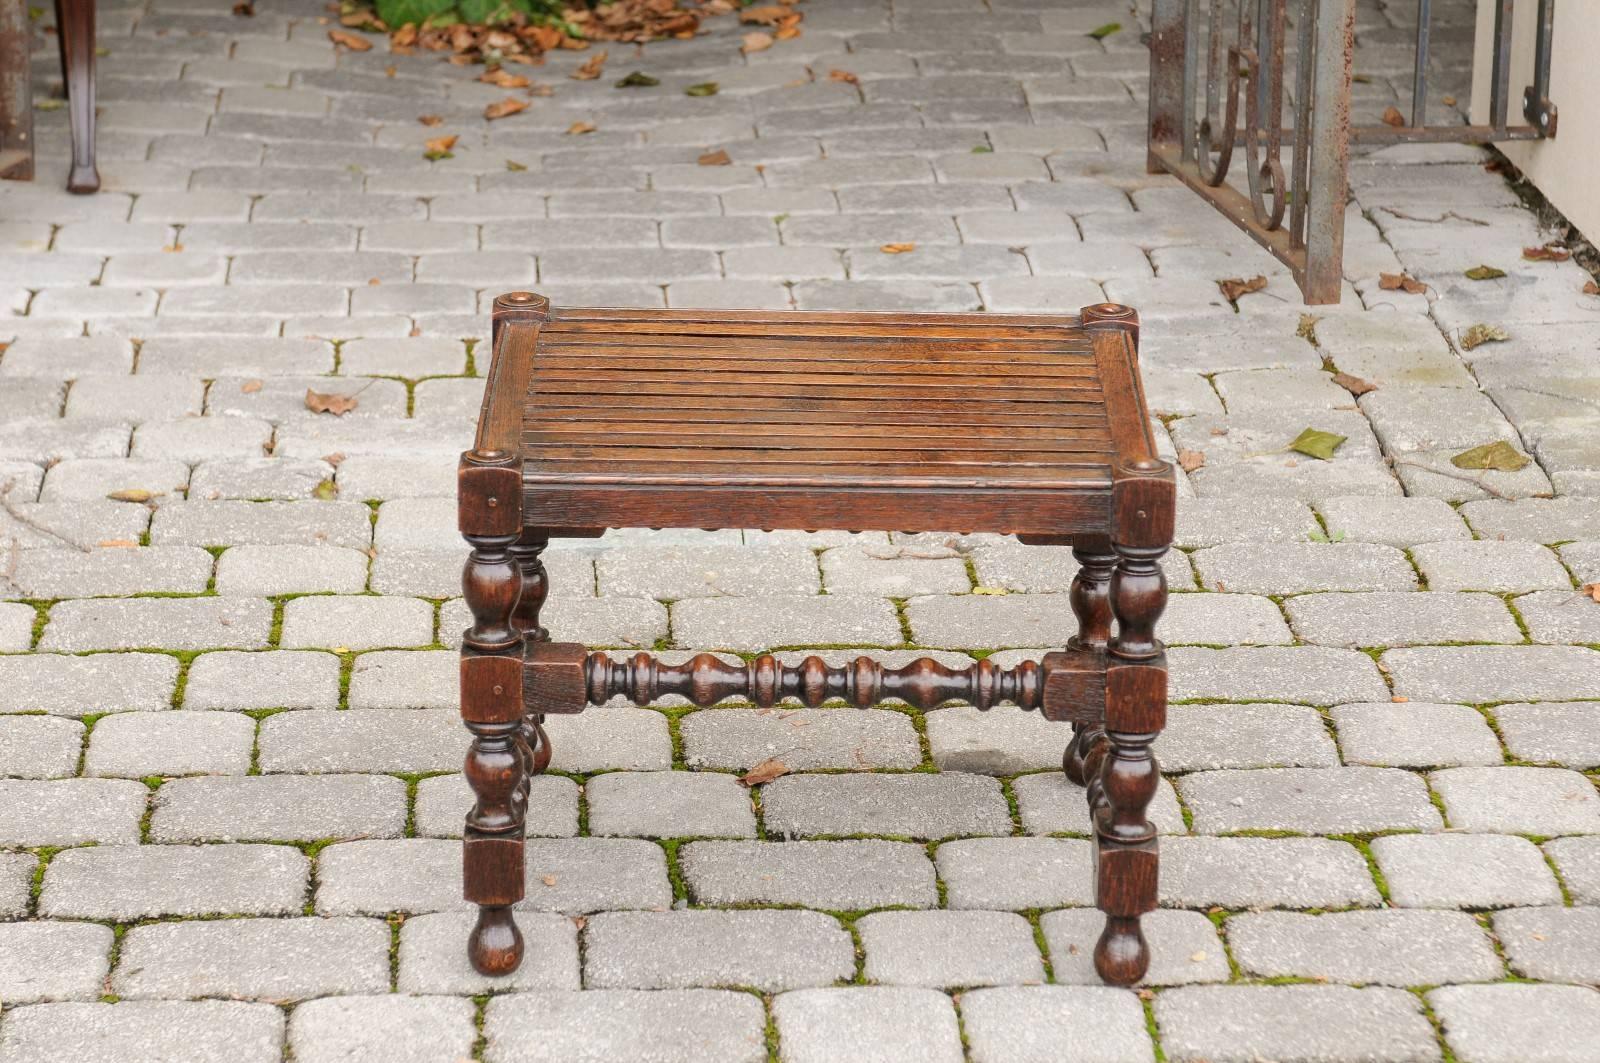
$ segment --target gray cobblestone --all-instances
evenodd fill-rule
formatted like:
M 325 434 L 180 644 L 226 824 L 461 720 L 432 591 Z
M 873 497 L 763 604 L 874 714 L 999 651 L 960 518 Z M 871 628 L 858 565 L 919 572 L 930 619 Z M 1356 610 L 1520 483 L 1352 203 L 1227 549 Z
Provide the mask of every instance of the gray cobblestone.
M 785 993 L 774 1000 L 772 1011 L 785 1057 L 793 1063 L 824 1063 L 829 1060 L 851 1057 L 870 1063 L 887 1063 L 897 1053 L 930 1063 L 959 1063 L 962 1057 L 960 1036 L 953 1007 L 945 995 L 930 989 L 873 986 L 863 987 L 806 989 Z
M 129 780 L 59 779 L 45 781 L 0 779 L 0 845 L 23 847 L 76 845 L 86 843 L 112 844 L 137 842 L 140 820 L 144 814 L 148 792 L 142 784 Z
M 671 599 L 730 596 L 812 595 L 821 590 L 815 558 L 808 549 L 782 546 L 747 548 L 685 546 L 666 548 L 621 547 L 600 553 L 596 564 L 601 595 Z
M 1269 700 L 1324 705 L 1389 697 L 1389 692 L 1372 660 L 1360 652 L 1347 649 L 1312 647 L 1240 647 L 1217 649 L 1193 647 L 1168 651 L 1172 700 L 1209 699 Z
M 0 990 L 9 1006 L 51 1000 L 98 1000 L 109 967 L 109 959 L 114 934 L 110 927 L 90 923 L 33 922 L 0 924 Z
M 189 467 L 182 462 L 116 458 L 85 458 L 60 462 L 50 468 L 41 495 L 43 501 L 69 501 L 102 499 L 115 492 L 142 490 L 157 496 L 175 497 L 187 486 L 190 476 Z
M 459 655 L 445 651 L 381 650 L 361 654 L 355 659 L 349 686 L 349 707 L 355 709 L 455 709 L 459 700 Z
M 427 645 L 434 641 L 434 614 L 432 605 L 422 599 L 347 595 L 343 596 L 311 596 L 293 599 L 284 606 L 281 645 L 288 648 L 372 649 L 386 647 Z
M 286 919 L 233 919 L 180 922 L 133 927 L 123 938 L 112 990 L 126 998 L 191 998 L 209 996 L 287 1002 L 333 993 L 385 992 L 388 988 L 388 929 L 379 919 L 311 918 Z
M 1083 789 L 1067 781 L 1060 771 L 1019 776 L 1012 783 L 1024 831 L 1030 835 L 1064 833 L 1092 836 L 1093 830 Z M 1148 807 L 1148 817 L 1160 833 L 1181 833 L 1186 829 L 1171 783 L 1163 781 Z
M 825 551 L 821 556 L 823 578 L 830 594 L 860 594 L 889 597 L 908 597 L 914 595 L 964 593 L 972 587 L 964 562 L 961 558 L 922 558 L 902 548 L 844 546 Z
M 439 913 L 412 917 L 405 922 L 400 936 L 398 989 L 404 993 L 474 994 L 501 988 L 521 990 L 576 990 L 581 987 L 576 927 L 571 919 L 555 914 L 519 912 L 514 916 L 526 943 L 523 963 L 515 973 L 503 978 L 489 978 L 473 971 L 461 946 L 471 928 L 475 916 L 465 913 Z
M 756 833 L 755 815 L 747 792 L 731 774 L 681 772 L 618 772 L 596 776 L 585 786 L 589 804 L 589 830 L 596 835 L 622 835 L 652 837 L 700 836 L 749 837 Z
M 1062 751 L 1071 733 L 1034 712 L 1026 712 L 1007 705 L 983 712 L 971 707 L 949 707 L 924 714 L 925 728 L 933 761 L 941 771 L 1002 775 L 1050 768 L 1059 764 Z
M 471 1001 L 438 997 L 414 997 L 381 995 L 319 999 L 300 1004 L 289 1020 L 289 1046 L 300 1063 L 325 1063 L 382 1058 L 402 1063 L 423 1063 L 431 1059 L 467 1058 L 478 1036 L 474 1026 L 475 1009 Z
M 1453 642 L 1521 642 L 1522 634 L 1503 602 L 1492 593 L 1453 593 L 1435 588 L 1434 592 L 1323 593 L 1296 595 L 1284 603 L 1295 632 L 1306 642 L 1346 646 L 1387 646 Z
M 1593 983 L 1598 980 L 1596 970 L 1600 953 L 1600 907 L 1567 907 L 1556 906 L 1512 909 L 1495 914 L 1493 930 L 1504 946 L 1511 968 L 1521 976 L 1547 981 Z
M 1441 1058 L 1432 1027 L 1421 1008 L 1421 1002 L 1404 990 L 1394 988 L 1302 985 L 1270 986 L 1186 986 L 1159 995 L 1154 1007 L 1167 1058 L 1175 1063 L 1246 1063 L 1254 1058 L 1319 1060 L 1328 1063 L 1348 1063 L 1379 1058 L 1404 1063 L 1427 1063 Z
M 34 1004 L 8 1013 L 4 1035 L 0 1039 L 0 1058 L 37 1063 L 67 1063 L 90 1060 L 183 1058 L 198 1063 L 273 1063 L 281 1057 L 285 1022 L 282 1012 L 268 1004 L 225 1001 L 130 1001 L 114 1003 L 84 1002 Z
M 1555 498 L 1553 499 L 1485 500 L 1469 502 L 1461 507 L 1461 513 L 1481 538 L 1488 540 L 1518 540 L 1546 544 L 1585 539 L 1593 535 L 1595 527 L 1600 524 L 1600 499 Z
M 1517 704 L 1496 706 L 1492 711 L 1509 753 L 1518 760 L 1548 763 L 1570 768 L 1585 769 L 1600 766 L 1600 740 L 1594 728 L 1597 705 L 1593 701 L 1551 704 Z
M 1415 574 L 1401 552 L 1392 548 L 1366 543 L 1278 543 L 1270 545 L 1232 544 L 1198 550 L 1192 555 L 1202 581 L 1210 589 L 1249 593 L 1282 594 L 1324 590 L 1353 591 L 1411 590 L 1416 586 Z
M 310 840 L 372 836 L 393 837 L 403 832 L 406 816 L 405 783 L 385 776 L 328 775 L 300 776 L 207 777 L 175 780 L 164 785 L 156 795 L 149 836 L 156 841 Z
M 203 774 L 243 775 L 250 769 L 256 722 L 241 715 L 181 711 L 177 712 L 112 714 L 97 721 L 84 763 L 84 774 L 133 778 Z
M 937 904 L 934 871 L 921 846 L 905 842 L 865 840 L 799 841 L 779 845 L 757 842 L 695 841 L 680 849 L 681 868 L 694 902 L 707 905 L 740 905 L 749 904 L 798 905 L 829 910 L 859 910 L 890 906 L 929 907 Z
M 1162 903 L 1186 907 L 1262 908 L 1275 906 L 1298 909 L 1377 905 L 1381 900 L 1361 853 L 1346 842 L 1320 838 L 1180 837 L 1163 840 Z
M 1506 984 L 1441 987 L 1428 992 L 1428 1000 L 1443 1028 L 1445 1039 L 1459 1059 L 1480 1063 L 1580 1063 L 1588 1048 L 1572 1039 L 1571 1031 L 1592 1027 L 1600 1018 L 1600 993 L 1589 987 Z
M 421 837 L 461 837 L 465 818 L 475 799 L 463 776 L 458 773 L 421 779 L 417 785 L 414 819 L 415 833 Z M 578 834 L 578 808 L 579 790 L 577 784 L 561 776 L 544 775 L 532 778 L 524 829 L 529 837 L 571 837 Z M 449 748 L 464 745 L 467 735 L 462 729 L 459 740 L 445 744 Z
M 960 1002 L 964 1027 L 974 1063 L 1044 1063 L 1059 1059 L 1078 1059 L 1095 1063 L 1146 1063 L 1154 1057 L 1140 1002 L 1133 993 L 1104 986 L 1040 986 L 979 989 L 962 995 Z
M 392 772 L 415 773 L 445 771 L 459 766 L 464 735 L 457 712 L 446 710 L 420 710 L 396 714 L 329 710 L 307 710 L 275 714 L 262 722 L 257 743 L 259 768 L 265 772 L 323 773 L 336 772 Z
M 818 644 L 889 646 L 900 644 L 902 637 L 892 604 L 888 600 L 851 596 L 820 596 L 784 598 L 689 599 L 673 604 L 673 635 L 678 645 L 735 650 L 761 650 L 776 646 Z
M 1396 693 L 1413 699 L 1472 703 L 1592 697 L 1594 689 L 1593 679 L 1600 664 L 1600 653 L 1586 648 L 1543 646 L 1505 647 L 1469 646 L 1404 648 L 1386 651 L 1381 660 L 1393 682 Z
M 1359 984 L 1400 985 L 1434 985 L 1449 982 L 1496 980 L 1503 975 L 1502 965 L 1483 930 L 1465 913 L 1414 910 L 1332 912 L 1318 915 L 1283 912 L 1247 913 L 1229 918 L 1226 931 L 1235 958 L 1245 973 L 1259 977 L 1302 977 Z
M 760 1000 L 749 993 L 696 989 L 659 991 L 611 990 L 518 993 L 492 999 L 487 1008 L 484 1029 L 493 1058 L 522 1063 L 601 1063 L 610 1059 L 652 1057 L 671 1063 L 759 1063 L 765 1056 L 766 1016 Z
M 323 461 L 279 458 L 249 459 L 206 461 L 196 467 L 191 477 L 189 497 L 199 500 L 240 500 L 245 499 L 308 500 L 323 482 L 333 477 L 333 466 Z
M 292 847 L 277 845 L 129 845 L 72 848 L 53 857 L 46 871 L 38 907 L 41 916 L 124 921 L 161 917 L 232 914 L 283 915 L 298 913 L 304 902 L 311 864 L 305 855 Z
M 1580 593 L 1569 589 L 1544 591 L 1520 596 L 1513 604 L 1527 626 L 1530 639 L 1539 643 L 1562 644 L 1593 644 L 1600 641 L 1600 609 L 1592 599 Z
M 301 501 L 290 502 L 192 501 L 161 506 L 152 521 L 151 540 L 153 544 L 226 545 L 271 545 L 294 544 L 344 546 L 365 549 L 371 544 L 370 511 L 358 502 Z
M 30 604 L 15 602 L 0 602 L 0 652 L 9 653 L 25 651 L 32 647 L 33 629 L 38 614 Z
M 1487 834 L 1442 834 L 1434 835 L 1397 835 L 1374 838 L 1370 847 L 1385 878 L 1393 904 L 1403 907 L 1443 908 L 1448 907 L 1479 909 L 1556 903 L 1561 895 L 1557 883 L 1538 848 L 1524 838 Z
M 1437 830 L 1442 825 L 1420 777 L 1397 769 L 1358 767 L 1327 769 L 1276 769 L 1200 772 L 1179 779 L 1179 788 L 1192 813 L 1196 832 L 1212 834 L 1243 830 L 1290 830 L 1305 833 L 1353 833 L 1393 829 Z
M 1470 531 L 1455 510 L 1442 500 L 1433 498 L 1356 496 L 1326 498 L 1317 503 L 1330 535 L 1354 541 L 1377 543 L 1398 547 L 1470 538 Z
M 1010 834 L 1010 817 L 997 782 L 981 776 L 946 773 L 938 775 L 908 774 L 787 776 L 762 787 L 764 826 L 769 834 L 784 837 L 848 834 L 902 835 L 927 840 L 966 834 Z
M 276 546 L 237 546 L 225 552 L 217 564 L 216 590 L 221 595 L 264 596 L 321 592 L 355 593 L 365 589 L 368 559 L 361 551 L 341 547 L 280 545 Z
M 1265 703 L 1171 706 L 1166 727 L 1153 749 L 1163 770 L 1176 772 L 1228 768 L 1297 767 L 1334 767 L 1339 763 L 1337 751 L 1318 712 L 1308 707 Z
M 1228 958 L 1214 924 L 1201 913 L 1163 909 L 1147 914 L 1140 922 L 1151 949 L 1151 966 L 1140 982 L 1145 985 L 1170 985 L 1226 981 L 1230 972 Z M 1104 915 L 1093 908 L 1047 912 L 1039 921 L 1050 951 L 1054 981 L 1065 984 L 1100 984 L 1101 980 L 1093 966 L 1093 953 L 1104 924 Z
M 1443 800 L 1445 813 L 1453 827 L 1469 830 L 1543 835 L 1600 833 L 1600 797 L 1589 778 L 1568 769 L 1502 766 L 1449 768 L 1432 773 L 1430 783 Z
M 855 968 L 854 948 L 849 936 L 831 916 L 807 911 L 673 911 L 669 912 L 613 912 L 592 916 L 584 933 L 584 983 L 593 988 L 681 989 L 698 987 L 751 986 L 766 992 L 828 984 L 851 977 Z
M 747 769 L 769 758 L 777 758 L 792 770 L 804 771 L 828 768 L 912 768 L 921 763 L 921 751 L 910 717 L 900 712 L 877 709 L 752 709 L 728 708 L 691 713 L 679 721 L 686 763 L 691 767 Z
M 135 428 L 130 453 L 134 458 L 167 459 L 193 463 L 219 457 L 251 458 L 264 456 L 273 428 L 268 422 L 247 418 L 187 418 L 182 420 L 144 422 Z
M 946 887 L 946 904 L 953 909 L 1012 910 L 1093 904 L 1093 891 L 1090 843 L 1075 839 L 1039 838 L 978 838 L 946 842 L 939 846 L 936 857 L 939 874 Z
M 43 650 L 140 649 L 150 647 L 185 650 L 265 647 L 272 619 L 272 603 L 262 599 L 174 598 L 110 599 L 61 602 L 52 607 L 49 622 L 38 646 Z
M 74 721 L 45 716 L 0 716 L 0 777 L 38 779 L 57 778 L 75 775 L 85 732 L 83 725 Z
M 1429 587 L 1435 590 L 1478 590 L 1513 592 L 1546 589 L 1571 589 L 1570 579 L 1553 552 L 1532 542 L 1462 541 L 1419 545 L 1411 552 Z
M 9 581 L 19 597 L 42 599 L 149 593 L 196 593 L 204 591 L 210 581 L 213 559 L 206 551 L 196 547 L 117 547 L 88 551 L 45 549 L 18 551 Z
M 1376 702 L 1335 706 L 1331 711 L 1346 763 L 1393 767 L 1437 767 L 1498 764 L 1503 760 L 1499 744 L 1483 715 L 1470 706 L 1416 702 Z
M 182 704 L 189 709 L 243 710 L 268 708 L 329 709 L 338 704 L 340 662 L 334 654 L 312 651 L 277 650 L 262 652 L 226 651 L 202 654 L 191 663 Z

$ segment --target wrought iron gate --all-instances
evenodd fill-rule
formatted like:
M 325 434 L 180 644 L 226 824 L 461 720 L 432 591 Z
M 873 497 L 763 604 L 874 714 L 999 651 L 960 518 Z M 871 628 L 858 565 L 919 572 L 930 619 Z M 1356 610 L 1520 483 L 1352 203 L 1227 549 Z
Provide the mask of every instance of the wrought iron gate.
M 1486 142 L 1554 137 L 1557 113 L 1548 92 L 1554 0 L 1538 0 L 1534 83 L 1523 90 L 1522 125 L 1509 125 L 1512 17 L 1516 0 L 1496 0 L 1489 125 L 1427 125 L 1430 0 L 1417 0 L 1416 56 L 1409 116 L 1399 116 L 1400 125 L 1351 126 L 1355 0 L 1153 0 L 1149 129 L 1149 170 L 1173 174 L 1291 268 L 1308 304 L 1339 302 L 1349 143 Z M 1227 183 L 1236 149 L 1243 148 L 1245 168 L 1243 185 Z M 1290 32 L 1294 34 L 1292 71 L 1285 61 Z

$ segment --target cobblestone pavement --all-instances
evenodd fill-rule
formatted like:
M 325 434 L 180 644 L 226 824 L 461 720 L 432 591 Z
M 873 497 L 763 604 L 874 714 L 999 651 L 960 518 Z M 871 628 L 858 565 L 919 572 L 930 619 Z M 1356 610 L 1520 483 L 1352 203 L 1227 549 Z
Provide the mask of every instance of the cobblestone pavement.
M 580 53 L 530 71 L 555 93 L 492 125 L 481 110 L 506 94 L 435 58 L 334 52 L 314 0 L 260 0 L 252 20 L 213 0 L 101 4 L 102 194 L 64 195 L 64 111 L 40 111 L 40 179 L 0 189 L 0 453 L 0 546 L 0 1061 L 109 1060 L 888 1061 L 1576 1061 L 1600 1059 L 1600 606 L 1575 590 L 1600 578 L 1600 307 L 1575 264 L 1521 260 L 1548 236 L 1475 148 L 1388 149 L 1354 163 L 1344 303 L 1306 323 L 1288 275 L 1186 191 L 1143 172 L 1141 21 L 1113 1 L 811 0 L 800 38 L 743 58 L 731 19 L 696 41 L 615 48 L 601 80 L 569 80 Z M 1148 991 L 1096 985 L 1086 816 L 1058 767 L 1067 729 L 1014 711 L 606 707 L 552 723 L 556 761 L 533 788 L 525 969 L 501 985 L 468 970 L 457 837 L 466 803 L 452 651 L 463 626 L 451 474 L 476 412 L 487 299 L 514 286 L 602 305 L 1063 310 L 1111 297 L 1144 311 L 1146 376 L 1172 452 L 1189 451 L 1166 621 L 1176 703 L 1158 751 L 1169 778 L 1155 804 L 1165 856 Z M 891 658 L 1037 655 L 1069 634 L 1070 555 L 993 536 L 776 534 L 626 532 L 551 550 L 553 634 L 603 647 L 889 646 Z M 1365 2 L 1357 90 L 1363 113 L 1381 110 L 1410 72 L 1405 3 Z M 1440 94 L 1463 87 L 1466 8 L 1439 2 Z M 1460 473 L 1448 456 L 1499 439 L 1535 460 L 1520 472 Z M 1349 437 L 1326 463 L 1284 451 L 1307 426 Z M 797 770 L 749 793 L 734 774 L 775 755 Z M 306 389 L 360 394 L 344 417 L 305 409 Z M 1229 306 L 1215 281 L 1260 273 L 1268 287 Z M 1405 270 L 1430 286 L 1422 295 L 1378 289 L 1378 273 Z M 1511 338 L 1464 351 L 1460 332 L 1481 322 Z M 453 159 L 424 160 L 424 140 L 457 133 Z M 634 68 L 660 78 L 656 88 L 614 89 Z M 1357 401 L 1332 371 L 1376 385 Z M 1464 280 L 1481 263 L 1506 277 Z

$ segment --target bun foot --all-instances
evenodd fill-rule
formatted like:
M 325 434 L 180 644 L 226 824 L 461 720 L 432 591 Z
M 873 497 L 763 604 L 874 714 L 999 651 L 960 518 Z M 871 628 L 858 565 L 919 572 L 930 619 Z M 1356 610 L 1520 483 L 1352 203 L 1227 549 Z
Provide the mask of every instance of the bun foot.
M 74 194 L 92 194 L 99 191 L 101 183 L 99 175 L 94 165 L 74 165 L 70 167 L 67 185 L 68 192 Z
M 513 919 L 511 909 L 507 907 L 480 907 L 476 924 L 469 937 L 468 946 L 469 959 L 475 970 L 484 975 L 494 977 L 509 975 L 518 968 L 522 959 L 524 944 L 522 936 Z
M 1101 977 L 1106 983 L 1122 986 L 1131 986 L 1144 977 L 1150 964 L 1149 948 L 1137 918 L 1108 917 L 1105 928 L 1095 947 L 1093 964 Z

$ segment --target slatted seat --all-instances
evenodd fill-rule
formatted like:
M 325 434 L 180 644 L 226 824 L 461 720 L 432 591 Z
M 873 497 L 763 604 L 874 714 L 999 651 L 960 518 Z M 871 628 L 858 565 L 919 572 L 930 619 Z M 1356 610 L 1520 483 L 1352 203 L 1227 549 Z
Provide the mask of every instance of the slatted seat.
M 926 709 L 954 699 L 985 709 L 1007 702 L 1074 726 L 1062 768 L 1086 792 L 1096 832 L 1096 893 L 1108 922 L 1095 951 L 1096 967 L 1108 981 L 1127 985 L 1143 975 L 1150 956 L 1138 920 L 1156 905 L 1156 838 L 1145 812 L 1160 780 L 1150 747 L 1166 720 L 1166 658 L 1153 630 L 1167 597 L 1159 563 L 1172 538 L 1174 483 L 1171 467 L 1157 457 L 1137 370 L 1138 316 L 1125 307 L 1102 303 L 1076 315 L 882 314 L 554 309 L 540 296 L 515 292 L 496 300 L 490 368 L 475 446 L 461 458 L 460 528 L 472 548 L 462 585 L 473 620 L 462 643 L 462 715 L 473 737 L 465 772 L 477 798 L 465 826 L 465 895 L 480 911 L 467 948 L 478 971 L 503 976 L 518 967 L 523 946 L 510 910 L 524 895 L 523 831 L 531 778 L 550 763 L 544 719 L 622 696 L 644 705 L 671 693 L 703 706 L 738 697 L 766 707 L 787 699 L 814 706 L 833 700 L 864 706 L 892 696 Z M 766 653 L 734 665 L 708 653 L 671 665 L 646 652 L 618 658 L 550 640 L 539 619 L 549 588 L 540 555 L 552 537 L 593 537 L 615 527 L 991 531 L 1016 534 L 1026 543 L 1070 545 L 1080 566 L 1069 595 L 1079 628 L 1059 650 L 1003 668 L 986 659 L 958 669 L 924 658 L 895 669 L 865 656 L 837 666 L 813 656 L 795 664 Z

